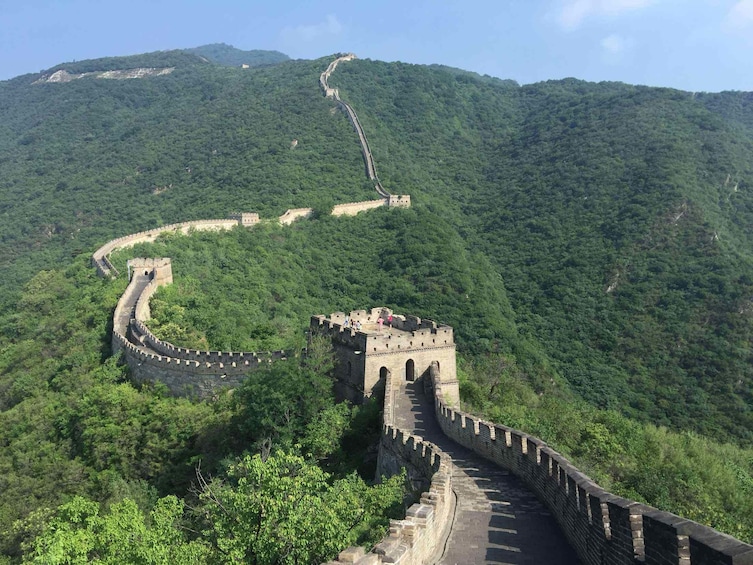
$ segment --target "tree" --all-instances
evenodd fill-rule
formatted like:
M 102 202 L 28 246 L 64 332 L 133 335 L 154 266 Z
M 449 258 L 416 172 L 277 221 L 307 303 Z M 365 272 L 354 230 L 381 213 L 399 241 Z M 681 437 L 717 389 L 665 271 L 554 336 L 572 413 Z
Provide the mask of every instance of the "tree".
M 246 457 L 228 470 L 228 480 L 207 481 L 198 473 L 200 489 L 200 512 L 204 520 L 204 537 L 224 562 L 250 563 L 254 565 L 320 563 L 329 559 L 344 548 L 362 540 L 373 539 L 374 526 L 385 525 L 384 511 L 401 503 L 404 477 L 396 476 L 380 485 L 369 487 L 354 474 L 330 483 L 328 474 L 299 456 L 280 451 L 264 459 L 259 455 Z
M 210 547 L 202 540 L 187 540 L 186 530 L 181 527 L 184 504 L 173 495 L 158 500 L 147 521 L 134 501 L 126 499 L 112 506 L 107 514 L 101 515 L 99 503 L 77 496 L 70 502 L 59 507 L 55 516 L 43 527 L 43 531 L 34 541 L 23 562 L 44 565 L 98 563 L 109 565 L 133 564 L 146 565 L 197 565 L 205 563 L 210 555 Z

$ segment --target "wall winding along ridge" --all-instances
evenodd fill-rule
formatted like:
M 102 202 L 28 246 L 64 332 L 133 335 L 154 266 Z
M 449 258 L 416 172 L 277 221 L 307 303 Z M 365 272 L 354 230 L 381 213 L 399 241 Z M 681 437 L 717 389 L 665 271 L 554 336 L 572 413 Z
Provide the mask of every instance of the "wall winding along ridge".
M 182 348 L 161 340 L 150 331 L 144 322 L 150 318 L 149 300 L 159 286 L 172 283 L 171 260 L 166 258 L 136 258 L 128 261 L 128 269 L 132 277 L 128 286 L 116 307 L 113 319 L 112 349 L 114 353 L 122 352 L 124 359 L 131 369 L 132 378 L 137 382 L 161 382 L 175 395 L 206 398 L 215 394 L 221 388 L 238 386 L 247 374 L 272 361 L 286 358 L 289 354 L 283 351 L 267 352 L 263 353 L 204 351 Z
M 213 395 L 219 387 L 237 386 L 246 374 L 263 364 L 287 357 L 287 353 L 282 351 L 259 354 L 252 352 L 219 352 L 190 350 L 159 340 L 144 323 L 150 318 L 149 300 L 160 285 L 173 282 L 170 259 L 141 259 L 129 260 L 130 283 L 115 309 L 112 348 L 115 353 L 122 351 L 136 381 L 159 381 L 166 385 L 173 394 L 205 397 Z M 110 278 L 120 275 L 108 257 L 114 250 L 132 247 L 137 244 L 153 242 L 159 235 L 170 232 L 213 231 L 231 229 L 236 226 L 251 227 L 260 221 L 257 213 L 234 213 L 228 219 L 198 220 L 178 223 L 140 232 L 111 240 L 94 252 L 91 261 L 100 276 Z M 368 177 L 376 182 L 376 189 L 382 198 L 378 200 L 347 203 L 334 206 L 331 215 L 354 215 L 362 211 L 384 206 L 393 207 L 410 207 L 410 195 L 391 195 L 381 187 L 363 129 L 353 109 L 339 98 L 338 94 L 327 86 L 327 79 L 340 61 L 353 59 L 354 54 L 334 60 L 319 78 L 326 95 L 332 95 L 340 107 L 345 109 L 359 137 L 364 157 Z M 313 214 L 312 208 L 288 209 L 278 220 L 280 224 L 287 225 Z
M 375 163 L 362 126 L 355 112 L 351 106 L 340 98 L 338 89 L 330 88 L 327 81 L 340 62 L 351 61 L 357 57 L 351 53 L 339 57 L 332 61 L 324 72 L 320 75 L 320 84 L 324 92 L 326 97 L 334 99 L 341 108 L 345 111 L 358 135 L 362 149 L 367 175 L 369 179 L 375 182 L 375 188 L 380 195 L 384 198 L 388 198 L 390 194 L 387 190 L 383 188 L 377 174 Z
M 187 234 L 192 230 L 197 231 L 215 231 L 231 229 L 240 223 L 240 219 L 230 218 L 231 219 L 197 220 L 172 224 L 150 230 L 139 232 L 111 240 L 95 251 L 92 258 L 93 265 L 102 277 L 115 277 L 119 275 L 118 271 L 111 264 L 108 256 L 117 249 L 128 248 L 140 243 L 150 243 L 163 233 L 173 232 Z
M 753 546 L 691 521 L 606 492 L 539 439 L 516 430 L 463 413 L 446 402 L 452 395 L 443 390 L 437 363 L 431 365 L 428 383 L 433 391 L 436 418 L 443 432 L 451 439 L 520 477 L 551 511 L 581 560 L 590 565 L 669 565 L 706 564 L 753 565 Z M 135 380 L 163 381 L 174 394 L 193 394 L 204 397 L 212 394 L 218 386 L 237 386 L 245 374 L 264 363 L 286 356 L 282 351 L 267 354 L 199 351 L 181 348 L 158 339 L 144 323 L 149 317 L 149 299 L 159 286 L 173 282 L 170 259 L 134 259 L 129 262 L 130 282 L 114 312 L 113 352 L 122 351 Z M 405 519 L 391 521 L 389 534 L 367 554 L 363 548 L 347 548 L 332 564 L 354 563 L 361 564 L 399 563 L 405 565 L 433 563 L 440 557 L 455 507 L 451 459 L 435 445 L 396 427 L 393 415 L 395 389 L 390 381 L 386 389 L 383 431 L 380 448 L 380 469 L 389 472 L 407 466 L 412 483 L 425 485 L 419 502 L 408 509 Z M 103 278 L 119 276 L 107 257 L 113 250 L 153 241 L 161 232 L 229 229 L 237 225 L 251 226 L 260 220 L 256 214 L 237 214 L 226 220 L 203 220 L 174 224 L 112 240 L 93 253 L 92 263 Z M 319 79 L 326 96 L 333 98 L 347 113 L 361 141 L 367 173 L 383 200 L 336 205 L 333 215 L 353 214 L 379 206 L 410 207 L 410 197 L 390 195 L 380 184 L 365 135 L 354 111 L 326 81 L 339 63 L 355 58 L 350 54 L 333 61 Z M 311 214 L 311 209 L 289 210 L 277 220 L 284 225 Z

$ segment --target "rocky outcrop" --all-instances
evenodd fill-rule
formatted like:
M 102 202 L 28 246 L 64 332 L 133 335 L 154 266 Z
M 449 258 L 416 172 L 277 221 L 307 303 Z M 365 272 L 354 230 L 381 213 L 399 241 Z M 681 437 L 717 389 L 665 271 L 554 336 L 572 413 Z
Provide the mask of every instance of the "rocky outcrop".
M 31 84 L 57 83 L 66 83 L 75 80 L 87 77 L 94 78 L 119 80 L 144 78 L 160 76 L 172 73 L 176 69 L 173 67 L 167 67 L 165 68 L 139 68 L 119 70 L 101 71 L 81 73 L 70 73 L 63 69 L 54 72 L 48 75 L 44 75 Z

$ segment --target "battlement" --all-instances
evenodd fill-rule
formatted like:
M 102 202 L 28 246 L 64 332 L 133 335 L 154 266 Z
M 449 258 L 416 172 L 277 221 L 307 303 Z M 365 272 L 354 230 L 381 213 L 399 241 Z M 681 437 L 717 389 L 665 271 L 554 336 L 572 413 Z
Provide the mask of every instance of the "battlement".
M 311 317 L 310 329 L 321 335 L 328 335 L 336 343 L 353 349 L 370 353 L 377 353 L 441 347 L 455 347 L 453 331 L 452 327 L 415 316 L 394 314 L 390 309 L 380 307 L 369 310 L 355 310 L 348 313 L 340 312 L 331 313 L 329 317 L 318 315 Z M 380 328 L 378 321 L 380 318 L 384 321 Z M 392 322 L 388 321 L 391 316 Z
M 564 457 L 539 439 L 509 427 L 489 422 L 447 406 L 441 395 L 441 386 L 435 386 L 435 414 L 442 430 L 447 436 L 481 456 L 518 476 L 546 504 L 583 563 L 601 563 L 692 564 L 753 563 L 753 546 L 692 521 L 609 493 L 577 469 Z M 432 369 L 432 377 L 438 376 L 438 370 Z
M 292 352 L 287 352 L 282 350 L 259 353 L 255 352 L 231 352 L 194 350 L 176 346 L 169 342 L 158 339 L 140 319 L 133 319 L 131 323 L 132 335 L 148 349 L 153 351 L 160 355 L 185 360 L 216 365 L 229 365 L 248 366 L 248 364 L 257 365 L 264 363 L 268 363 L 278 360 L 283 360 L 296 355 Z
M 452 327 L 415 316 L 394 314 L 389 308 L 378 307 L 368 310 L 353 310 L 348 313 L 334 312 L 328 316 L 322 315 L 311 316 L 309 335 L 322 335 L 331 339 L 337 360 L 335 372 L 337 381 L 336 392 L 338 397 L 358 403 L 375 394 L 382 395 L 382 389 L 389 395 L 404 382 L 418 380 L 426 376 L 432 363 L 441 364 L 444 369 L 443 381 L 448 391 L 454 390 L 453 398 L 457 397 L 455 345 Z
M 115 334 L 130 366 L 131 361 L 135 361 L 140 365 L 148 365 L 180 373 L 185 379 L 189 379 L 192 375 L 215 376 L 222 378 L 230 375 L 243 376 L 265 364 L 272 362 L 272 358 L 267 360 L 257 357 L 248 357 L 241 361 L 217 362 L 210 362 L 184 358 L 180 358 L 162 355 L 133 343 L 121 334 Z
M 336 560 L 325 565 L 364 564 L 374 565 L 392 563 L 407 565 L 417 565 L 429 563 L 443 542 L 445 533 L 451 525 L 455 504 L 452 488 L 452 465 L 450 457 L 435 446 L 399 429 L 386 425 L 383 430 L 380 446 L 380 458 L 383 463 L 389 461 L 395 470 L 408 464 L 429 484 L 424 488 L 419 501 L 408 508 L 404 520 L 390 520 L 389 533 L 367 554 L 362 547 L 351 547 L 341 552 Z

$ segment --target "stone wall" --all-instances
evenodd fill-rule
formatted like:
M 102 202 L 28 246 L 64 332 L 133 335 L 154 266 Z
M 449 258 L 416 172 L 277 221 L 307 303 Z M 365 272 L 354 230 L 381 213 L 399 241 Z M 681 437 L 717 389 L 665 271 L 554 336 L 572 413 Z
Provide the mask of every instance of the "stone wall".
M 138 383 L 150 382 L 164 384 L 172 395 L 200 398 L 210 398 L 223 388 L 235 388 L 240 384 L 248 373 L 258 368 L 258 364 L 254 365 L 249 360 L 248 365 L 219 367 L 215 364 L 203 363 L 157 355 L 135 345 L 130 342 L 122 335 L 113 333 L 113 341 L 118 341 L 118 349 L 123 351 L 125 360 L 131 370 L 132 379 Z
M 132 329 L 144 346 L 161 355 L 191 361 L 197 361 L 201 363 L 219 364 L 230 366 L 234 364 L 238 366 L 245 365 L 249 362 L 255 364 L 288 358 L 295 355 L 285 351 L 245 352 L 200 351 L 176 346 L 169 342 L 160 340 L 148 328 L 141 319 L 137 318 L 130 323 Z
M 390 193 L 382 186 L 377 174 L 374 160 L 365 133 L 356 113 L 351 106 L 340 98 L 338 89 L 329 88 L 328 79 L 339 63 L 355 59 L 355 55 L 351 53 L 335 59 L 320 76 L 320 84 L 326 97 L 334 99 L 340 108 L 345 111 L 359 138 L 365 165 L 367 177 L 375 182 L 375 188 L 380 195 L 385 198 L 389 197 Z
M 389 534 L 368 553 L 361 547 L 352 547 L 340 553 L 337 560 L 330 562 L 331 565 L 346 563 L 366 564 L 397 563 L 404 565 L 422 565 L 435 562 L 440 556 L 451 527 L 456 502 L 452 490 L 451 459 L 436 446 L 424 442 L 419 438 L 394 427 L 393 413 L 395 386 L 392 375 L 388 373 L 386 379 L 383 420 L 384 425 L 379 450 L 377 476 L 391 476 L 406 468 L 412 486 L 421 492 L 420 502 L 407 509 L 405 520 L 391 520 Z
M 478 454 L 519 476 L 548 507 L 583 562 L 590 565 L 634 565 L 641 562 L 647 565 L 728 564 L 753 564 L 753 546 L 694 522 L 612 494 L 604 490 L 541 440 L 505 426 L 491 423 L 449 407 L 442 400 L 441 384 L 436 387 L 435 410 L 440 426 L 447 436 Z
M 332 216 L 351 215 L 355 215 L 362 211 L 364 211 L 380 207 L 388 206 L 390 204 L 387 199 L 357 202 L 335 205 L 332 210 Z
M 313 214 L 313 208 L 298 208 L 296 209 L 288 209 L 284 214 L 279 217 L 279 223 L 282 225 L 288 225 L 294 222 L 299 219 L 303 218 L 307 218 Z
M 217 231 L 232 228 L 240 223 L 238 219 L 211 219 L 209 220 L 196 220 L 172 224 L 150 230 L 139 232 L 111 240 L 95 251 L 92 257 L 92 264 L 97 270 L 100 276 L 106 277 L 117 276 L 118 272 L 114 271 L 108 257 L 114 250 L 131 247 L 139 243 L 151 243 L 161 234 L 169 232 L 180 232 L 186 234 L 192 230 L 199 231 Z

